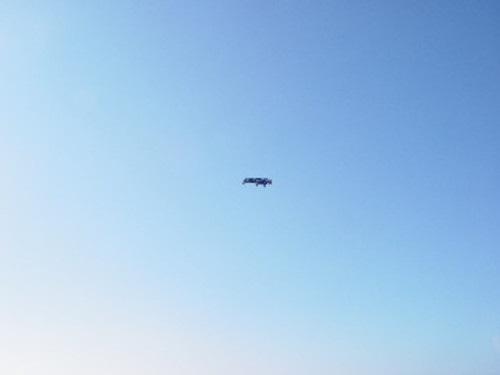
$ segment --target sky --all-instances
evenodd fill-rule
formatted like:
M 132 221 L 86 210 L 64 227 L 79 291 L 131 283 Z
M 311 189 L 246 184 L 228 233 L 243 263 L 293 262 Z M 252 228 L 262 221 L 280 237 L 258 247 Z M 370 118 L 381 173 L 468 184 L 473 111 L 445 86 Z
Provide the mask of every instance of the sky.
M 2 0 L 0 12 L 0 373 L 12 375 L 238 375 L 498 375 L 500 371 L 500 125 L 500 3 L 492 0 L 376 1 L 122 0 Z M 243 177 L 270 177 L 274 183 L 266 188 L 241 184 Z

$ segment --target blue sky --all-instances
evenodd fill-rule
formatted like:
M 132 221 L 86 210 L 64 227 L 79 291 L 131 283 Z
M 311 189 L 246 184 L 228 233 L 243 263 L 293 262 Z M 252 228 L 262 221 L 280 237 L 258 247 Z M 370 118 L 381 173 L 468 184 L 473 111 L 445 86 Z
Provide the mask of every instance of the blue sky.
M 500 179 L 500 108 L 500 4 L 495 1 L 158 1 L 6 1 L 0 3 L 0 208 L 0 372 L 18 375 L 190 374 L 493 375 L 500 373 Z M 265 188 L 240 184 L 248 176 L 269 176 L 275 183 Z

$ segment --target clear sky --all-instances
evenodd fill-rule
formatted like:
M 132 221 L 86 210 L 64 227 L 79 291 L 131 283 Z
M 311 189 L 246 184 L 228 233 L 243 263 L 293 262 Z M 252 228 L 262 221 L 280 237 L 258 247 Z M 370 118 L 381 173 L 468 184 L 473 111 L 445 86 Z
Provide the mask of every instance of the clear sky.
M 132 0 L 2 0 L 0 8 L 0 374 L 13 375 L 303 375 L 499 375 L 500 368 L 500 2 L 481 0 L 396 1 Z M 240 184 L 243 177 L 271 177 L 275 184 L 266 188 Z

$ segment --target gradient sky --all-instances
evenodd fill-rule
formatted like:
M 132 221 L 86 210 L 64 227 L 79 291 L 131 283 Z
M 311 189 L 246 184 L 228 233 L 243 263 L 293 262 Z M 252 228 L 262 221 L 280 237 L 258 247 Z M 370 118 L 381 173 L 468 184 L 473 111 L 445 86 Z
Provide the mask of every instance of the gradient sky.
M 13 375 L 303 375 L 499 375 L 500 362 L 500 2 L 482 0 L 396 1 L 107 0 L 2 0 L 0 6 L 0 374 Z M 266 188 L 240 184 L 245 176 L 271 177 L 275 184 Z

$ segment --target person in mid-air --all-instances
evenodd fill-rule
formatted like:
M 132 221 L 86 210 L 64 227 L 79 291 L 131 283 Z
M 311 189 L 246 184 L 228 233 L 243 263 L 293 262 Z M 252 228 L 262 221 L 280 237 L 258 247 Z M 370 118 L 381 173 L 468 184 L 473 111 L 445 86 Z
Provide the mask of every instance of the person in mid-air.
M 265 188 L 267 184 L 272 184 L 272 179 L 266 178 L 245 178 L 242 183 L 243 184 L 249 183 L 253 183 L 257 186 L 259 185 L 263 185 Z

